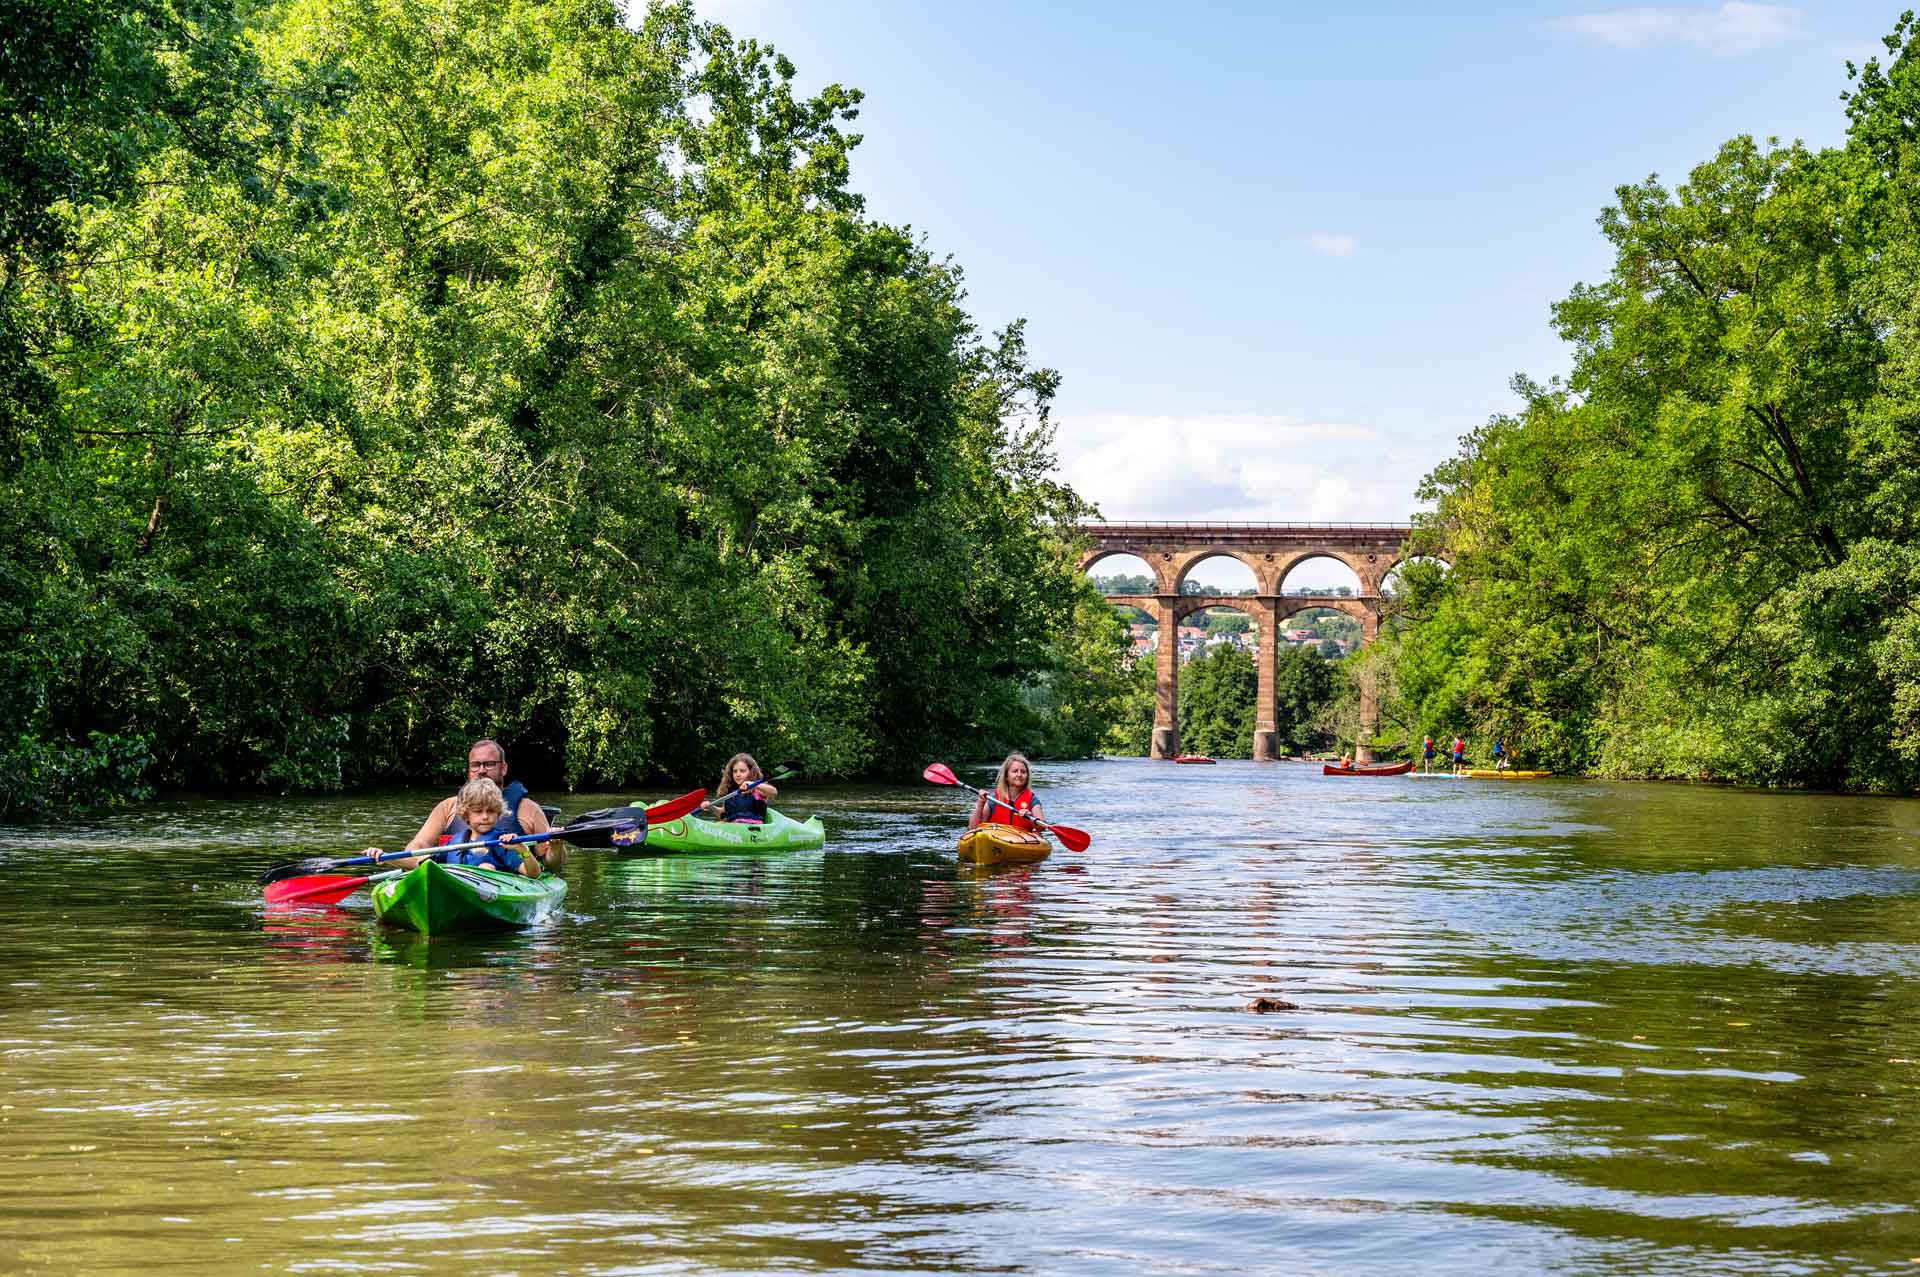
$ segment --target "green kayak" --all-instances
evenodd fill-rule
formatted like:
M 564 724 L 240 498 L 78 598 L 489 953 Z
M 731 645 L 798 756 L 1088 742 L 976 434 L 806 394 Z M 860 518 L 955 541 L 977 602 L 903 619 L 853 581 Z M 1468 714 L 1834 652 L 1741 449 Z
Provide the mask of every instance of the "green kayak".
M 747 853 L 818 848 L 825 844 L 824 828 L 818 816 L 800 823 L 770 808 L 767 821 L 761 824 L 720 822 L 689 817 L 649 827 L 642 853 Z
M 376 883 L 370 891 L 376 916 L 389 923 L 428 935 L 522 927 L 538 921 L 554 909 L 566 894 L 566 881 L 548 874 L 536 879 L 492 869 L 449 866 L 430 860 L 399 877 Z

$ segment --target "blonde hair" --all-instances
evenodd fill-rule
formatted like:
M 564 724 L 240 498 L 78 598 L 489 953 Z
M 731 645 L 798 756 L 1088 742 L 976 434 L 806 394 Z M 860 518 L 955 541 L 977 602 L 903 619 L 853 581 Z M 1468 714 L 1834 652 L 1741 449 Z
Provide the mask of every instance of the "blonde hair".
M 722 795 L 732 793 L 737 787 L 733 780 L 734 764 L 743 761 L 747 763 L 750 771 L 749 782 L 764 779 L 764 775 L 755 759 L 748 753 L 742 752 L 734 755 L 725 765 L 716 793 Z
M 1032 767 L 1030 761 L 1021 753 L 1015 752 L 1007 755 L 996 774 L 995 789 L 996 796 L 1009 801 L 1019 796 L 1009 789 L 1007 779 L 1008 768 L 1016 761 L 1026 767 L 1027 779 L 1024 789 L 1030 791 L 1032 787 Z
M 501 789 L 491 778 L 481 777 L 466 782 L 456 794 L 453 814 L 464 818 L 470 813 L 490 810 L 496 813 L 496 823 L 499 815 L 505 814 L 506 805 Z M 476 829 L 477 834 L 486 831 Z

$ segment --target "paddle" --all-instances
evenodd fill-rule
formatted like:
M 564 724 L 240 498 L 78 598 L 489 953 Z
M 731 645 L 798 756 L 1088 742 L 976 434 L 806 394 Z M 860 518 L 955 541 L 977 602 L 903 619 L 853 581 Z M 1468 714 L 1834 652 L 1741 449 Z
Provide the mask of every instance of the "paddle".
M 1084 852 L 1090 844 L 1092 837 L 1083 831 L 1069 827 L 1049 824 L 1027 813 L 1018 812 L 994 794 L 978 789 L 959 780 L 951 770 L 943 764 L 936 763 L 927 767 L 923 773 L 924 779 L 937 784 L 961 787 L 1023 818 L 1055 835 L 1064 846 L 1075 852 Z
M 409 870 L 395 869 L 368 876 L 319 875 L 289 878 L 268 884 L 263 893 L 266 902 L 272 904 L 294 903 L 335 904 L 370 883 L 400 876 Z
M 397 869 L 362 877 L 329 876 L 283 880 L 270 885 L 264 895 L 268 903 L 281 904 L 291 903 L 336 904 L 366 885 L 399 877 L 411 871 L 404 869 Z M 464 871 L 466 867 L 449 865 L 450 870 L 465 879 L 484 900 L 497 896 L 498 888 L 483 878 Z
M 269 904 L 308 899 L 318 903 L 332 903 L 344 898 L 368 882 L 398 875 L 407 871 L 402 869 L 376 875 L 344 878 L 337 875 L 320 875 L 283 878 L 268 884 L 263 894 Z M 557 837 L 571 841 L 569 834 L 597 834 L 608 832 L 613 845 L 635 845 L 645 840 L 639 821 L 578 822 L 564 830 L 517 836 L 511 846 L 520 846 Z M 388 860 L 418 856 L 436 860 L 444 853 L 500 844 L 501 839 L 491 838 L 418 850 L 403 849 L 355 859 L 359 862 L 375 864 Z
M 394 859 L 478 847 L 497 840 L 479 839 L 466 842 L 421 849 L 405 849 L 346 858 L 311 858 L 272 866 L 258 878 L 262 886 L 298 876 L 320 874 L 361 865 L 371 865 Z M 524 843 L 556 838 L 570 842 L 583 839 L 578 845 L 632 845 L 644 839 L 622 836 L 640 832 L 638 818 L 622 815 L 600 819 L 583 819 L 564 828 L 518 837 L 517 842 Z M 683 811 L 694 810 L 706 795 L 702 789 L 671 801 Z M 657 823 L 649 809 L 647 823 Z

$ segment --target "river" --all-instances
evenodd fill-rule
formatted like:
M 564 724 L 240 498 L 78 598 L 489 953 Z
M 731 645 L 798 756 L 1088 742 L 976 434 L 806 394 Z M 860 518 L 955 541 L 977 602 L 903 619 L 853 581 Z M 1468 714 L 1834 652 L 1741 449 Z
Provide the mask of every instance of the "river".
M 253 878 L 270 861 L 401 843 L 438 793 L 155 803 L 82 828 L 1 828 L 0 1272 L 531 1273 L 1913 1273 L 1920 1259 L 1920 812 L 1913 801 L 1619 784 L 1324 778 L 1306 765 L 1041 764 L 1036 780 L 1053 817 L 1093 834 L 1093 847 L 1029 867 L 973 870 L 952 855 L 965 797 L 950 789 L 788 785 L 777 806 L 827 819 L 827 849 L 757 859 L 572 856 L 565 912 L 524 934 L 425 939 L 381 928 L 364 906 L 267 912 Z M 573 794 L 574 813 L 616 798 Z

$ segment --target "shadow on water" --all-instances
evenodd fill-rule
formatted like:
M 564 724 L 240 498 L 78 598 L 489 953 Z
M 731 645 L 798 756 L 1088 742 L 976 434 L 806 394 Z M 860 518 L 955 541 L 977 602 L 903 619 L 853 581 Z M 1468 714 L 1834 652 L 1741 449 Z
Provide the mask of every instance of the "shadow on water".
M 1361 1270 L 1766 1273 L 1909 1271 L 1920 1250 L 1911 1166 L 1920 1165 L 1920 808 L 1913 803 L 1668 787 L 1328 779 L 1308 768 L 1233 763 L 1200 770 L 1118 760 L 1040 768 L 1050 811 L 1095 836 L 1093 849 L 1027 866 L 963 867 L 952 852 L 967 806 L 935 788 L 789 787 L 795 810 L 827 816 L 827 849 L 747 858 L 572 856 L 565 909 L 524 933 L 426 938 L 377 926 L 365 905 L 269 910 L 252 879 L 265 863 L 397 842 L 434 795 L 161 803 L 85 829 L 0 829 L 0 927 L 11 954 L 0 1013 L 0 1266 L 10 1271 L 1019 1272 Z M 576 795 L 574 811 L 627 796 Z

